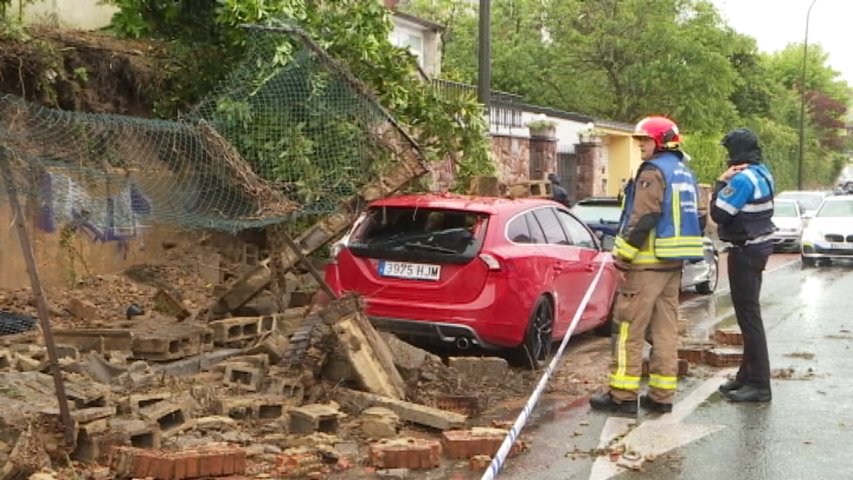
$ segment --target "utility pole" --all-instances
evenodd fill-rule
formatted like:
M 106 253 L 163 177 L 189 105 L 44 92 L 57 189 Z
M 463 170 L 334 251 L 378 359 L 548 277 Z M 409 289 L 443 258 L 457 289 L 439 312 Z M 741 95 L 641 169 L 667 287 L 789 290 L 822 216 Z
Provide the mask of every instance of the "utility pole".
M 491 81 L 490 62 L 491 57 L 490 52 L 491 47 L 490 34 L 490 0 L 480 0 L 479 5 L 479 39 L 478 62 L 478 100 L 484 107 L 485 114 L 489 116 L 491 101 L 491 89 L 490 85 Z
M 810 13 L 817 0 L 812 0 L 807 12 L 806 23 L 803 52 L 803 63 L 801 79 L 801 99 L 800 120 L 799 143 L 798 170 L 798 190 L 803 190 L 803 171 L 804 149 L 804 135 L 805 113 L 805 99 L 807 59 L 808 34 L 809 26 Z

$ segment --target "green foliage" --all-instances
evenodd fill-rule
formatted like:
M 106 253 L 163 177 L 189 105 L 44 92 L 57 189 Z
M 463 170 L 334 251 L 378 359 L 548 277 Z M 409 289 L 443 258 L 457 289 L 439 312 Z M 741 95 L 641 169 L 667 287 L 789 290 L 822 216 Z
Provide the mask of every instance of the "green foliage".
M 407 51 L 393 46 L 388 40 L 392 26 L 388 11 L 379 0 L 321 0 L 310 2 L 303 0 L 221 0 L 215 3 L 201 0 L 178 2 L 170 0 L 111 0 L 120 8 L 112 22 L 115 29 L 129 36 L 152 36 L 168 40 L 185 68 L 174 72 L 170 97 L 162 99 L 159 113 L 166 116 L 198 101 L 230 71 L 247 47 L 247 34 L 239 25 L 297 23 L 334 58 L 344 63 L 379 99 L 403 125 L 407 125 L 430 160 L 453 158 L 457 166 L 459 185 L 466 185 L 469 175 L 489 173 L 495 170 L 488 155 L 487 129 L 478 104 L 472 99 L 444 99 L 429 84 L 418 80 L 415 61 Z M 241 145 L 264 145 L 266 150 L 282 149 L 277 161 L 263 155 L 255 161 L 278 179 L 289 182 L 298 180 L 282 177 L 282 162 L 300 161 L 305 153 L 320 147 L 304 127 L 287 132 L 269 132 L 269 139 L 280 133 L 296 135 L 288 145 L 265 144 L 262 138 L 244 138 L 235 140 Z M 284 43 L 265 67 L 270 78 L 291 60 L 288 44 Z M 222 113 L 239 122 L 258 112 L 249 105 L 218 105 Z M 303 175 L 319 174 L 309 165 L 304 165 Z M 264 78 L 259 78 L 257 88 L 263 88 Z M 346 135 L 347 125 L 336 126 Z M 337 176 L 347 176 L 347 171 L 340 171 Z
M 630 124 L 652 112 L 675 118 L 686 134 L 686 144 L 703 181 L 714 180 L 724 164 L 724 151 L 717 143 L 726 131 L 745 124 L 760 132 L 766 155 L 783 188 L 796 188 L 799 166 L 800 90 L 803 56 L 801 43 L 771 55 L 759 53 L 754 39 L 731 30 L 710 2 L 699 0 L 509 0 L 492 3 L 492 81 L 494 88 L 523 95 L 529 102 Z M 850 88 L 827 64 L 827 56 L 818 45 L 809 45 L 806 81 L 807 105 L 804 125 L 803 184 L 814 186 L 823 185 L 837 173 L 838 157 L 848 147 L 838 135 L 838 127 L 852 98 Z M 477 74 L 477 9 L 465 0 L 411 0 L 411 12 L 447 24 L 444 65 L 454 79 L 474 84 Z

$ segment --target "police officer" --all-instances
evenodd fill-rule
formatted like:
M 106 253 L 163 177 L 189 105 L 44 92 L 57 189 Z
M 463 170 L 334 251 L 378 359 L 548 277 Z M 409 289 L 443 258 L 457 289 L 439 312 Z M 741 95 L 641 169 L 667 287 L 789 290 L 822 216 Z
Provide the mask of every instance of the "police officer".
M 636 413 L 638 396 L 642 407 L 661 414 L 671 411 L 677 385 L 677 311 L 683 261 L 703 258 L 703 241 L 697 207 L 698 203 L 695 175 L 684 165 L 684 155 L 680 148 L 681 138 L 676 124 L 667 118 L 654 116 L 643 119 L 637 124 L 635 134 L 641 144 L 642 163 L 635 178 L 626 187 L 623 211 L 613 253 L 616 266 L 621 273 L 613 315 L 616 336 L 608 392 L 590 398 L 592 409 L 625 413 Z M 650 328 L 654 347 L 650 354 L 648 395 L 639 396 L 646 331 Z
M 730 288 L 737 321 L 744 339 L 744 348 L 742 360 L 735 378 L 720 386 L 720 391 L 733 402 L 771 402 L 770 371 L 766 337 L 761 316 L 759 300 L 763 271 L 773 248 L 771 236 L 775 229 L 772 222 L 774 186 L 773 176 L 762 162 L 762 152 L 755 134 L 746 128 L 738 128 L 728 133 L 720 143 L 727 149 L 729 168 L 719 178 L 715 185 L 711 206 L 711 216 L 718 224 L 718 233 L 721 240 L 732 243 L 727 260 Z
M 567 190 L 561 186 L 559 178 L 556 174 L 550 173 L 548 176 L 549 181 L 551 182 L 552 188 L 552 200 L 559 202 L 565 206 L 570 208 L 571 204 L 569 196 Z

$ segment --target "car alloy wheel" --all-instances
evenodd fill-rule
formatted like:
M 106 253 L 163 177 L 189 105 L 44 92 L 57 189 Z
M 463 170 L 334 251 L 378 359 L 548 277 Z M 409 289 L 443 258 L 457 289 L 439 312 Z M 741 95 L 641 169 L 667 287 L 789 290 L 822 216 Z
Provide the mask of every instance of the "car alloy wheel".
M 554 313 L 550 300 L 543 295 L 538 301 L 528 322 L 528 327 L 523 342 L 514 350 L 515 363 L 530 369 L 537 369 L 543 366 L 550 355 L 553 343 L 553 333 Z

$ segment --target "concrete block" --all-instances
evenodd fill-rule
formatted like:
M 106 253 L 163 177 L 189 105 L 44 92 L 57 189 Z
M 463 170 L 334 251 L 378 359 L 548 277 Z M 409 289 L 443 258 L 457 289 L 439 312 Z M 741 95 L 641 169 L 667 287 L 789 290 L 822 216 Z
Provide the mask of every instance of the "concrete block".
M 396 436 L 400 425 L 400 418 L 396 413 L 389 409 L 382 407 L 372 407 L 363 411 L 360 416 L 362 432 L 370 438 L 379 439 L 388 438 Z
M 218 345 L 225 345 L 233 343 L 256 339 L 260 336 L 276 329 L 275 319 L 272 315 L 267 317 L 236 317 L 213 321 L 209 323 L 210 327 L 213 331 L 214 344 Z
M 445 430 L 463 427 L 468 417 L 454 412 L 450 412 L 426 406 L 343 388 L 338 388 L 335 392 L 337 400 L 343 404 L 351 404 L 363 409 L 373 406 L 383 406 L 397 413 L 401 420 L 427 426 L 441 430 Z
M 289 409 L 291 433 L 300 433 L 304 434 L 316 432 L 330 433 L 334 433 L 338 430 L 339 419 L 346 415 L 338 410 L 337 406 L 318 404 L 310 404 L 299 407 Z
M 263 370 L 258 368 L 252 367 L 242 363 L 230 363 L 226 365 L 222 383 L 227 387 L 233 387 L 241 390 L 245 390 L 254 392 L 259 390 L 264 376 Z
M 184 431 L 192 426 L 191 418 L 188 407 L 181 402 L 168 401 L 164 401 L 140 409 L 139 414 L 144 418 L 156 423 L 163 435 L 168 436 Z
M 356 312 L 344 317 L 339 317 L 333 328 L 337 336 L 341 354 L 347 358 L 361 387 L 369 392 L 391 398 L 402 399 L 406 397 L 406 386 L 399 372 L 394 364 L 393 356 L 387 345 L 367 319 L 362 312 Z
M 132 333 L 127 329 L 104 329 L 94 328 L 92 329 L 55 329 L 53 333 L 56 343 L 75 346 L 82 351 L 88 351 L 93 350 L 102 353 L 115 350 L 122 351 L 127 351 L 131 350 L 133 339 Z
M 265 391 L 267 394 L 284 398 L 292 406 L 298 406 L 302 404 L 304 397 L 304 386 L 299 378 L 287 377 L 272 377 Z
M 442 446 L 439 441 L 419 438 L 401 438 L 403 439 L 384 440 L 369 445 L 369 456 L 371 465 L 377 468 L 390 469 L 396 468 L 417 469 L 426 469 L 438 467 L 441 462 Z
M 172 399 L 172 393 L 167 391 L 160 391 L 158 392 L 151 392 L 140 394 L 131 394 L 128 398 L 128 404 L 131 413 L 139 415 L 141 409 L 153 406 L 162 402 L 167 401 Z

